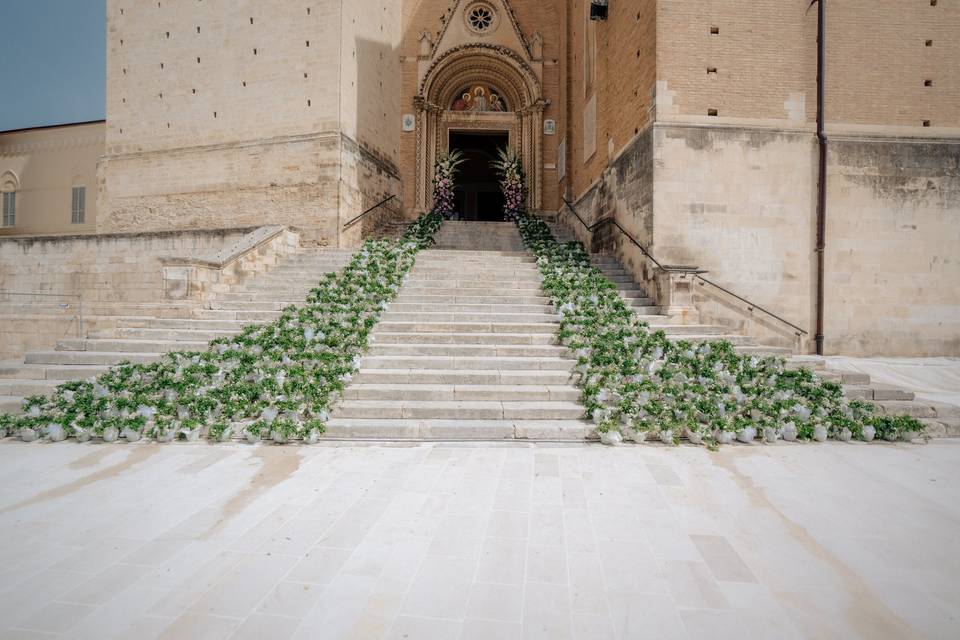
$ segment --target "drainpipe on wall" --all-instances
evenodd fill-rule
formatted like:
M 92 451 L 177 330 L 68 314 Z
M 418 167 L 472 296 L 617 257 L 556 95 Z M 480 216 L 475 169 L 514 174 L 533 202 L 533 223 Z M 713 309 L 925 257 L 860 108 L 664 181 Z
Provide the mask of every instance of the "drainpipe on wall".
M 818 49 L 817 78 L 817 135 L 819 151 L 818 193 L 817 210 L 817 241 L 816 245 L 817 263 L 816 321 L 815 342 L 817 355 L 824 355 L 825 243 L 827 195 L 827 147 L 828 141 L 825 132 L 824 96 L 825 86 L 825 0 L 812 0 L 818 3 L 818 35 L 817 39 Z

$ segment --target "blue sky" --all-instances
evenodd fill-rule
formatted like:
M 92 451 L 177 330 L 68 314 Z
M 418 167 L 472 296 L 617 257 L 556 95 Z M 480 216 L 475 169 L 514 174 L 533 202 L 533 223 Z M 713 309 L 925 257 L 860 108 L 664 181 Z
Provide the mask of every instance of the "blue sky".
M 105 28 L 105 0 L 0 0 L 0 79 L 0 131 L 39 126 L 105 119 Z

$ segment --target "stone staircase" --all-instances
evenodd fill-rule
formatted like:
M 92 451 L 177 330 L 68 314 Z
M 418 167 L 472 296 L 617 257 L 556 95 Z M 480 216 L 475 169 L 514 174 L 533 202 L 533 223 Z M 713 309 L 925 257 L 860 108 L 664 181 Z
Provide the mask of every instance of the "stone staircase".
M 683 339 L 700 342 L 705 341 L 726 340 L 732 343 L 736 351 L 743 354 L 773 354 L 788 357 L 788 366 L 811 368 L 816 376 L 822 380 L 840 383 L 846 396 L 851 399 L 862 399 L 873 403 L 881 414 L 914 416 L 927 425 L 929 434 L 933 436 L 960 436 L 960 408 L 940 403 L 918 401 L 914 393 L 900 388 L 873 382 L 868 374 L 834 371 L 821 359 L 804 356 L 796 357 L 792 350 L 775 346 L 759 345 L 752 337 L 729 333 L 728 329 L 720 325 L 698 324 L 675 324 L 668 316 L 662 315 L 654 300 L 648 297 L 614 256 L 603 253 L 591 254 L 591 262 L 619 287 L 621 298 L 654 330 L 662 329 L 671 340 Z M 558 240 L 567 241 L 576 239 L 563 224 L 550 224 L 551 229 Z
M 374 331 L 372 347 L 328 427 L 328 437 L 362 438 L 472 440 L 528 439 L 547 440 L 583 440 L 591 431 L 578 400 L 581 392 L 571 383 L 571 371 L 575 363 L 565 347 L 555 344 L 559 319 L 540 286 L 539 274 L 533 256 L 525 250 L 513 223 L 447 222 L 437 236 L 438 248 L 421 252 L 408 280 Z
M 340 269 L 348 262 L 353 251 L 348 249 L 305 249 L 281 260 L 274 269 L 254 276 L 222 293 L 205 305 L 190 303 L 143 305 L 99 305 L 85 321 L 88 337 L 61 339 L 53 349 L 30 351 L 19 361 L 0 362 L 0 413 L 18 413 L 24 397 L 36 394 L 47 394 L 64 381 L 91 378 L 106 371 L 108 367 L 122 361 L 149 362 L 160 358 L 163 353 L 176 350 L 204 350 L 211 339 L 237 334 L 245 325 L 273 320 L 289 304 L 303 304 L 309 290 L 317 283 L 321 274 Z
M 493 251 L 525 253 L 529 256 L 520 236 L 515 224 L 511 222 L 482 222 L 460 221 L 446 221 L 435 237 L 435 248 L 474 251 Z

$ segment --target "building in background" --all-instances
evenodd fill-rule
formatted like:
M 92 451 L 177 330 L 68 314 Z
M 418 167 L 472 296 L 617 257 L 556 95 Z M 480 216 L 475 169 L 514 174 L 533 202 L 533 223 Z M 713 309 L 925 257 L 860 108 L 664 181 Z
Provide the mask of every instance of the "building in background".
M 2 215 L 0 235 L 93 233 L 96 229 L 97 215 L 97 164 L 104 151 L 105 123 L 101 121 L 58 126 L 42 127 L 0 133 L 0 211 Z
M 61 129 L 0 134 L 0 187 L 17 195 L 15 233 L 128 233 L 289 225 L 321 244 L 351 246 L 358 238 L 344 232 L 343 223 L 391 195 L 410 218 L 430 207 L 434 158 L 455 147 L 467 155 L 459 206 L 463 219 L 496 218 L 500 195 L 488 161 L 503 144 L 522 151 L 532 211 L 567 223 L 592 247 L 616 250 L 640 278 L 653 282 L 652 263 L 628 238 L 628 234 L 662 265 L 691 265 L 709 271 L 710 279 L 814 334 L 821 291 L 826 352 L 960 355 L 960 261 L 960 5 L 954 2 L 859 0 L 826 3 L 825 130 L 828 142 L 822 287 L 818 282 L 817 6 L 806 0 L 609 0 L 604 20 L 591 20 L 591 0 L 306 0 L 299 2 L 212 0 L 185 3 L 108 0 L 107 120 L 99 148 L 99 183 L 92 180 L 93 160 L 85 155 L 83 172 L 37 172 L 35 179 L 10 152 L 26 136 L 59 136 Z M 703 319 L 738 324 L 744 309 L 704 286 L 696 303 Z M 68 223 L 69 194 L 73 187 L 87 187 L 84 224 Z M 41 201 L 33 181 L 58 186 L 56 199 Z M 791 330 L 776 321 L 750 328 L 776 336 Z M 44 154 L 79 154 L 81 150 L 47 145 Z

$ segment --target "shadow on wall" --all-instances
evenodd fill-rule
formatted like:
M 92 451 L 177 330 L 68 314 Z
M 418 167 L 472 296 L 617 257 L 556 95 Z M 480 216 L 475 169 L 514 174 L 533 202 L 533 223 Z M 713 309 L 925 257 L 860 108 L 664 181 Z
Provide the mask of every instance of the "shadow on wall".
M 342 170 L 340 189 L 340 225 L 342 246 L 357 246 L 368 230 L 378 228 L 399 217 L 396 209 L 387 204 L 369 212 L 361 222 L 344 229 L 343 225 L 391 196 L 397 196 L 395 200 L 402 201 L 400 172 L 398 167 L 399 157 L 401 118 L 399 99 L 400 85 L 399 51 L 385 43 L 357 37 L 355 44 L 357 77 L 352 87 L 357 97 L 351 113 L 345 112 L 341 118 L 354 118 L 353 122 L 343 123 L 341 158 Z

